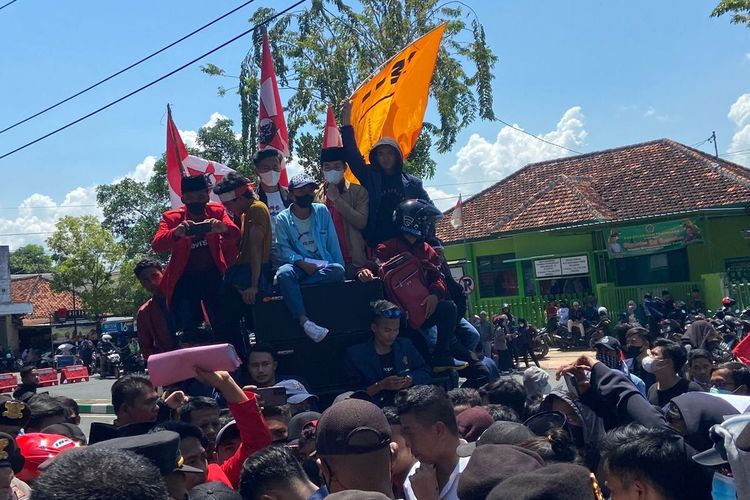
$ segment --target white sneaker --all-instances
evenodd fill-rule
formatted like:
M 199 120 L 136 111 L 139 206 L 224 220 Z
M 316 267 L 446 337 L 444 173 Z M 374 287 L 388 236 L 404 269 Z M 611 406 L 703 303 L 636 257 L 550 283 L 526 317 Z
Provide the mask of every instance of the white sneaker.
M 306 334 L 316 343 L 321 342 L 325 338 L 329 331 L 327 328 L 318 325 L 308 319 L 303 325 L 303 329 Z

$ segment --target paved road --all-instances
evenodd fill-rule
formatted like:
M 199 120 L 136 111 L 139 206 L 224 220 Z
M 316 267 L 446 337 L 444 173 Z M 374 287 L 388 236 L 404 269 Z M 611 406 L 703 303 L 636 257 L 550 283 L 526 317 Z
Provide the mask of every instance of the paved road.
M 79 403 L 109 403 L 111 398 L 111 387 L 116 379 L 113 378 L 101 379 L 96 375 L 90 378 L 88 382 L 82 382 L 52 386 L 40 389 L 39 392 L 47 391 L 52 395 L 58 395 L 70 397 Z

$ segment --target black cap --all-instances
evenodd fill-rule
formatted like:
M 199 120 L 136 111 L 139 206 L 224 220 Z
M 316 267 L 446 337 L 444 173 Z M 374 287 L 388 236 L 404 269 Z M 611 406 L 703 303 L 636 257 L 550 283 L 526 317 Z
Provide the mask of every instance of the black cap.
M 485 445 L 477 448 L 461 474 L 458 486 L 458 497 L 462 500 L 485 499 L 490 492 L 496 485 L 517 474 L 534 471 L 544 465 L 543 459 L 535 452 L 518 446 L 508 445 Z
M 546 436 L 548 431 L 553 428 L 562 428 L 567 424 L 567 419 L 564 414 L 558 411 L 544 411 L 534 415 L 526 420 L 524 424 L 532 432 L 537 436 Z
M 320 418 L 321 414 L 314 411 L 306 411 L 294 415 L 290 420 L 288 426 L 288 440 L 291 441 L 300 438 L 303 429 L 307 424 Z
M 372 403 L 372 398 L 366 391 L 362 390 L 356 391 L 347 391 L 336 396 L 334 400 L 333 404 L 335 404 L 348 399 L 358 399 L 367 401 Z
M 207 176 L 203 174 L 197 175 L 182 177 L 181 182 L 181 189 L 182 193 L 200 191 L 207 191 L 210 187 L 210 182 Z
M 321 163 L 326 162 L 341 161 L 346 162 L 346 155 L 344 147 L 332 147 L 322 149 L 320 159 Z
M 112 439 L 91 445 L 96 447 L 128 450 L 147 458 L 158 468 L 164 477 L 172 472 L 203 473 L 200 469 L 185 465 L 179 449 L 180 437 L 178 433 L 170 431 L 158 431 L 150 434 Z
M 604 336 L 595 343 L 593 347 L 603 347 L 610 350 L 615 351 L 621 351 L 622 348 L 621 344 L 617 338 L 610 336 Z
M 478 446 L 492 444 L 519 444 L 531 439 L 535 436 L 527 427 L 520 423 L 505 421 L 500 421 L 494 423 L 488 428 L 482 434 L 476 442 L 462 444 L 457 447 L 457 454 L 462 457 L 472 456 L 475 450 Z
M 357 399 L 347 399 L 331 406 L 321 416 L 317 425 L 316 450 L 319 455 L 348 455 L 363 454 L 375 451 L 389 445 L 391 441 L 391 427 L 382 410 L 372 403 Z
M 188 496 L 190 500 L 242 500 L 242 496 L 221 482 L 215 481 L 200 484 L 191 489 Z
M 19 400 L 9 398 L 6 396 L 0 399 L 0 425 L 7 426 L 12 426 L 22 428 L 26 426 L 31 416 L 31 412 L 27 404 Z
M 493 500 L 539 500 L 551 498 L 558 500 L 595 500 L 594 485 L 590 471 L 584 467 L 577 465 L 565 463 L 559 463 L 546 466 L 533 471 L 519 474 L 509 478 L 492 490 L 486 498 Z

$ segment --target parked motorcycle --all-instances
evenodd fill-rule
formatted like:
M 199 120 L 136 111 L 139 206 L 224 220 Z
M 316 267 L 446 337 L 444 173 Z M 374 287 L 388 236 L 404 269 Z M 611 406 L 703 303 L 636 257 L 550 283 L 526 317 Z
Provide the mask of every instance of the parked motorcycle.
M 534 337 L 532 344 L 532 348 L 535 355 L 539 358 L 545 358 L 549 353 L 549 346 L 545 339 L 546 333 L 545 331 L 545 335 L 540 334 Z

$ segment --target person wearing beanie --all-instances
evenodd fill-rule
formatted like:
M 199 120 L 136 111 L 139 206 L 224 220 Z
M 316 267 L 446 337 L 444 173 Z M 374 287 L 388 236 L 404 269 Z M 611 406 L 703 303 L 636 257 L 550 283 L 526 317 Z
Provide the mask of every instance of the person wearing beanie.
M 478 406 L 466 410 L 462 412 L 456 417 L 459 433 L 462 438 L 469 442 L 475 442 L 494 422 L 493 418 L 487 410 L 480 406 Z
M 181 192 L 182 207 L 164 212 L 161 221 L 152 241 L 152 247 L 155 253 L 170 253 L 171 257 L 160 284 L 174 322 L 175 331 L 195 327 L 204 321 L 204 308 L 211 323 L 215 322 L 220 305 L 220 296 L 222 277 L 227 268 L 233 262 L 227 262 L 223 249 L 236 247 L 240 236 L 239 228 L 234 224 L 221 204 L 209 201 L 209 178 L 202 174 L 181 178 Z
M 348 279 L 355 279 L 358 270 L 367 264 L 364 239 L 362 233 L 367 224 L 369 211 L 369 196 L 366 189 L 360 185 L 352 184 L 343 177 L 347 168 L 345 151 L 343 147 L 322 148 L 320 160 L 322 173 L 325 181 L 315 194 L 315 201 L 326 205 L 332 217 L 345 263 L 346 275 Z
M 598 484 L 591 473 L 584 467 L 572 464 L 551 464 L 532 471 L 515 474 L 499 484 L 490 491 L 486 498 L 490 500 L 543 500 L 547 499 L 564 500 L 597 500 L 599 488 Z
M 545 463 L 540 456 L 534 452 L 518 446 L 503 444 L 490 444 L 476 448 L 458 480 L 458 499 L 463 500 L 485 500 L 488 495 L 498 484 L 502 485 L 507 480 L 519 474 L 532 472 L 542 467 Z

